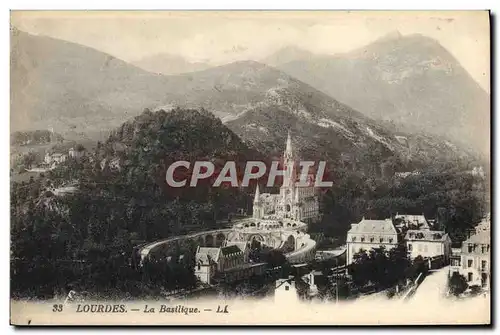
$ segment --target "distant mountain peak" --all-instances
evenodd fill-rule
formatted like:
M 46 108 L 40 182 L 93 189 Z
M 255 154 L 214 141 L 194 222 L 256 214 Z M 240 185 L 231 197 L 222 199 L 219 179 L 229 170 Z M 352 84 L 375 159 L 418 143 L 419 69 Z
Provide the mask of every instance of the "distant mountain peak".
M 403 36 L 399 31 L 400 30 L 394 30 L 384 35 L 378 39 L 378 41 L 391 40 L 397 40 L 404 37 Z
M 416 130 L 447 137 L 448 139 L 476 147 L 482 150 L 487 146 L 489 134 L 485 134 L 489 124 L 489 97 L 453 55 L 434 38 L 420 34 L 403 35 L 396 30 L 365 46 L 346 53 L 297 61 L 278 66 L 279 69 L 365 114 L 375 119 L 391 121 L 411 127 Z
M 268 64 L 272 66 L 287 63 L 292 61 L 301 60 L 305 60 L 309 59 L 315 55 L 312 52 L 302 49 L 297 46 L 293 45 L 288 45 L 281 48 L 262 60 L 263 63 Z
M 210 64 L 202 62 L 192 62 L 177 54 L 163 53 L 150 55 L 133 62 L 133 64 L 147 71 L 166 75 L 170 75 L 193 72 L 200 71 L 211 67 Z

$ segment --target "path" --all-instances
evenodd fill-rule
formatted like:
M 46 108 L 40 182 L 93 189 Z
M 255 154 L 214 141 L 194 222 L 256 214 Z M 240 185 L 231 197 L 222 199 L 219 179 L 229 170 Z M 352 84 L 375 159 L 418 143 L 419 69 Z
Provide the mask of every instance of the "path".
M 447 291 L 447 284 L 449 269 L 449 265 L 440 269 L 433 271 L 431 271 L 417 289 L 415 293 L 411 299 L 415 302 L 420 302 L 423 304 L 427 304 L 431 303 L 435 301 L 440 301 L 446 295 Z

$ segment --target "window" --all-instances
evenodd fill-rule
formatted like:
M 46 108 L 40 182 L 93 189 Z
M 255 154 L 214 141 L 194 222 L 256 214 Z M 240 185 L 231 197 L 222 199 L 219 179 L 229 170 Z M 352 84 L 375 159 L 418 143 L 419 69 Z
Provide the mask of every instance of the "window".
M 473 260 L 469 259 L 468 261 L 467 259 L 467 267 L 470 268 L 473 266 Z
M 372 242 L 374 242 L 374 238 L 372 236 L 370 239 L 370 242 L 374 243 Z
M 482 287 L 486 287 L 488 284 L 488 275 L 486 273 L 482 273 L 481 276 L 481 285 Z
M 364 242 L 365 238 L 363 237 L 361 237 L 361 242 Z
M 352 242 L 356 241 L 356 237 L 354 236 L 351 238 Z
M 487 262 L 486 260 L 482 260 L 481 263 L 481 271 L 485 271 L 486 270 Z
M 201 268 L 201 266 L 199 262 L 198 264 L 198 270 L 202 269 Z
M 473 252 L 473 245 L 472 244 L 468 244 L 468 252 L 471 253 Z
M 393 243 L 393 239 L 391 237 L 389 240 L 389 243 Z
M 452 259 L 451 261 L 451 265 L 453 266 L 457 266 L 456 267 L 460 266 L 460 259 Z
M 286 292 L 287 291 L 289 291 L 289 287 L 287 284 L 285 287 Z
M 384 239 L 382 238 L 380 238 L 380 243 L 383 243 L 384 241 Z
M 408 244 L 408 251 L 412 251 L 412 244 Z
M 473 274 L 474 273 L 470 272 L 469 271 L 467 280 L 470 282 L 473 280 Z
M 486 245 L 481 245 L 481 253 L 485 253 L 485 248 L 486 250 L 485 246 Z

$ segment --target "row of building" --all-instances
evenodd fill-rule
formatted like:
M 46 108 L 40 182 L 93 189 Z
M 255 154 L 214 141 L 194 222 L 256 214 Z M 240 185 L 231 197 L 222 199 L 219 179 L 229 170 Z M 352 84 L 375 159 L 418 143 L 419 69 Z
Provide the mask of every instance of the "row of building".
M 433 222 L 426 219 L 424 215 L 396 215 L 393 219 L 377 220 L 362 219 L 359 223 L 352 224 L 347 236 L 347 264 L 351 264 L 355 254 L 362 250 L 367 251 L 373 248 L 383 247 L 388 251 L 402 243 L 406 244 L 411 260 L 419 256 L 425 259 L 433 259 L 440 258 L 443 264 L 450 264 L 450 277 L 454 273 L 459 273 L 465 277 L 469 286 L 476 285 L 488 290 L 490 286 L 490 264 L 491 234 L 490 230 L 491 222 L 489 217 L 484 219 L 470 232 L 468 237 L 462 244 L 460 248 L 452 248 L 452 241 L 446 232 L 439 230 L 433 230 Z
M 44 163 L 47 165 L 59 164 L 65 162 L 68 158 L 73 158 L 77 159 L 82 157 L 85 153 L 84 149 L 80 147 L 78 148 L 73 148 L 73 147 L 68 150 L 68 154 L 57 152 L 52 153 L 46 152 L 44 159 Z
M 440 230 L 433 230 L 432 221 L 426 219 L 424 215 L 401 215 L 397 214 L 394 218 L 390 218 L 383 220 L 373 220 L 363 218 L 359 223 L 353 224 L 347 234 L 347 264 L 351 264 L 355 254 L 363 250 L 367 251 L 376 248 L 384 247 L 386 250 L 390 250 L 398 246 L 399 244 L 404 243 L 412 259 L 420 256 L 426 259 L 441 256 L 445 264 L 449 261 L 451 253 L 451 240 L 448 234 Z

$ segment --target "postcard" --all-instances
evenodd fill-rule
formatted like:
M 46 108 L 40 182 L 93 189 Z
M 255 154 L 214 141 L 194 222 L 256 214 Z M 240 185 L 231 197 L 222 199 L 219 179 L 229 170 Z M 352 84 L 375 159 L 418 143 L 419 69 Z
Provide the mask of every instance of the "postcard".
M 10 144 L 11 252 L 10 256 L 11 324 L 16 326 L 77 325 L 491 325 L 490 12 L 482 11 L 11 11 L 10 38 Z

